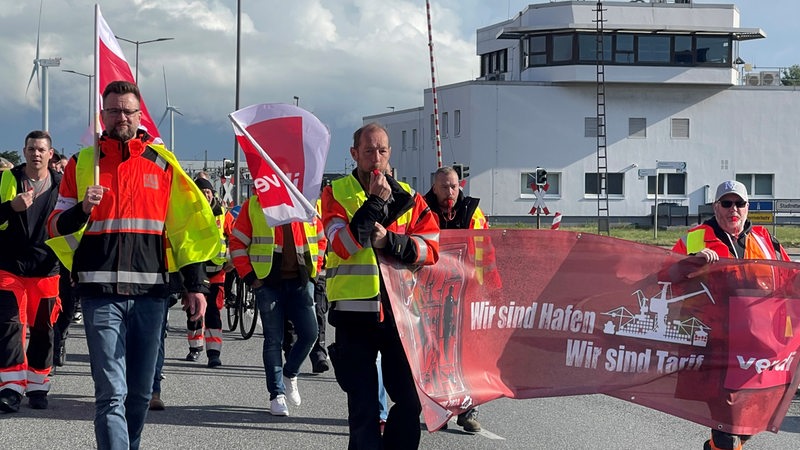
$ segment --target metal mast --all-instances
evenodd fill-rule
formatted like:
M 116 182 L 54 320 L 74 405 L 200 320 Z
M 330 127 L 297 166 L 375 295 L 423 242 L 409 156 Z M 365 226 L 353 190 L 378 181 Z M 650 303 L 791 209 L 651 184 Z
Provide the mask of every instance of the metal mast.
M 597 74 L 596 83 L 597 92 L 596 96 L 597 102 L 596 106 L 597 138 L 597 205 L 598 233 L 610 234 L 609 219 L 608 184 L 608 170 L 606 136 L 606 121 L 604 47 L 604 9 L 601 0 L 597 0 L 596 9 L 596 70 Z

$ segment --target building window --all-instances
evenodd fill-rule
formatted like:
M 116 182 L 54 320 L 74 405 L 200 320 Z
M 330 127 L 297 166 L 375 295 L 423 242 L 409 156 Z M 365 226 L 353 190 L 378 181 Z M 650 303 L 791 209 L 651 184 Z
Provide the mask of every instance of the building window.
M 671 121 L 671 137 L 678 139 L 688 139 L 690 135 L 690 122 L 688 118 L 672 118 Z
M 414 190 L 417 190 L 417 177 L 412 177 L 412 181 L 411 186 Z
M 629 138 L 646 138 L 646 130 L 647 126 L 646 122 L 646 118 L 629 118 Z
M 502 49 L 497 51 L 481 55 L 481 76 L 486 77 L 493 74 L 497 74 L 507 72 L 507 49 Z
M 699 36 L 696 39 L 696 47 L 697 63 L 703 65 L 708 62 L 713 65 L 722 64 L 727 64 L 731 59 L 731 50 L 730 39 L 726 37 L 713 37 L 709 36 L 705 37 Z
M 773 186 L 774 174 L 744 174 L 736 174 L 735 179 L 744 184 L 748 192 L 752 196 L 773 196 Z
M 412 129 L 412 150 L 417 150 L 418 148 L 418 134 L 417 129 Z
M 603 35 L 603 59 L 606 64 L 617 65 L 651 65 L 684 67 L 689 66 L 731 67 L 732 37 L 715 35 L 655 34 L 628 34 L 611 32 Z M 529 36 L 521 40 L 522 68 L 552 65 L 575 64 L 587 65 L 596 63 L 597 54 L 597 35 L 589 32 L 546 34 Z M 481 76 L 486 76 L 485 70 L 500 64 L 494 53 L 481 56 Z
M 637 37 L 638 43 L 637 61 L 640 63 L 670 63 L 670 59 L 671 41 L 670 36 L 660 35 L 641 35 Z
M 624 173 L 607 173 L 607 182 L 606 187 L 607 195 L 612 196 L 620 196 L 624 195 Z M 587 172 L 585 175 L 585 186 L 584 191 L 586 195 L 599 195 L 598 172 Z
M 581 63 L 596 63 L 597 59 L 597 34 L 578 34 L 578 58 Z M 611 62 L 613 57 L 612 49 L 613 45 L 613 35 L 603 35 L 603 60 L 606 62 Z
M 658 174 L 658 195 L 685 196 L 686 194 L 686 174 L 682 173 L 678 174 Z M 655 176 L 649 176 L 647 179 L 647 193 L 649 197 L 655 195 Z
M 556 35 L 552 36 L 552 64 L 569 63 L 573 61 L 573 34 L 566 35 Z
M 405 130 L 403 130 L 401 135 L 402 145 L 402 151 L 406 151 L 407 149 L 407 131 Z
M 459 110 L 455 110 L 454 113 L 454 135 L 458 137 L 461 133 L 461 111 Z
M 449 129 L 448 112 L 443 112 L 442 115 L 441 129 L 441 133 L 444 138 L 448 137 Z
M 598 137 L 598 117 L 584 117 L 584 137 Z
M 614 62 L 622 64 L 633 64 L 635 61 L 635 55 L 634 36 L 632 35 L 621 34 L 615 36 L 614 43 L 615 43 L 614 50 Z
M 533 172 L 522 172 L 520 178 L 520 193 L 523 198 L 534 198 L 534 191 L 530 184 L 535 183 L 535 171 Z M 545 195 L 552 196 L 560 196 L 560 173 L 548 172 L 547 177 L 548 188 Z
M 547 64 L 547 36 L 532 36 L 524 41 L 523 45 L 525 62 L 525 67 L 543 66 Z
M 672 62 L 677 65 L 691 65 L 695 63 L 694 54 L 692 43 L 692 36 L 675 36 L 673 42 L 673 58 Z
M 433 142 L 436 138 L 436 135 L 437 131 L 435 115 L 431 114 L 430 118 L 431 138 L 430 138 Z

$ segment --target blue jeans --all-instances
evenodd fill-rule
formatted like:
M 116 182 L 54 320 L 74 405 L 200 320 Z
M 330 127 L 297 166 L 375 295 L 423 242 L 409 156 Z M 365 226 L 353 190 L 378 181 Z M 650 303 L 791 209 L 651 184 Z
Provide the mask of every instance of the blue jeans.
M 264 285 L 254 291 L 264 331 L 263 358 L 267 387 L 271 400 L 286 392 L 282 377 L 292 378 L 296 377 L 303 361 L 308 355 L 317 338 L 318 328 L 314 307 L 314 284 L 310 281 L 304 284 L 298 279 L 280 280 L 278 287 Z M 287 357 L 285 366 L 282 357 L 282 346 L 285 319 L 291 320 L 294 325 L 297 339 Z
M 165 340 L 167 336 L 167 328 L 169 309 L 169 302 L 165 302 L 164 307 L 164 315 L 161 330 L 161 336 L 153 383 L 152 392 L 157 393 L 161 393 L 161 376 L 163 369 L 165 358 Z
M 157 357 L 161 340 L 163 320 L 167 299 L 151 297 L 131 297 L 110 295 L 105 297 L 90 297 L 81 299 L 92 376 L 95 384 L 95 401 L 96 407 L 94 423 L 97 444 L 99 449 L 138 449 L 151 395 Z

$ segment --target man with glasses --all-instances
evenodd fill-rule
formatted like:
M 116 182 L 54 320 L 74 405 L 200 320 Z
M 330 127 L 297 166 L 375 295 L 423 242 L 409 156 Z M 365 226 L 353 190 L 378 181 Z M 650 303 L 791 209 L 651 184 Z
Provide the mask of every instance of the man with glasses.
M 169 268 L 174 267 L 183 275 L 183 303 L 194 321 L 203 318 L 210 284 L 203 263 L 219 253 L 219 235 L 211 208 L 200 190 L 182 169 L 172 153 L 153 139 L 140 125 L 140 94 L 137 86 L 127 81 L 113 81 L 104 89 L 102 117 L 105 131 L 98 141 L 98 149 L 87 147 L 70 160 L 65 170 L 57 203 L 48 223 L 51 239 L 48 243 L 71 272 L 82 307 L 92 376 L 95 386 L 95 435 L 98 448 L 138 448 L 151 395 L 161 337 L 163 318 L 169 294 Z M 95 151 L 99 151 L 99 182 L 95 178 Z
M 777 240 L 762 226 L 754 226 L 747 220 L 749 201 L 746 187 L 738 181 L 729 180 L 722 183 L 717 187 L 713 208 L 714 217 L 689 230 L 688 234 L 676 243 L 672 250 L 680 254 L 693 255 L 704 258 L 706 264 L 717 262 L 720 258 L 790 260 L 789 256 Z M 751 436 L 731 434 L 718 429 L 711 429 L 711 440 L 705 442 L 703 450 L 740 449 Z M 728 409 L 716 410 L 710 402 L 712 412 L 721 422 L 732 423 Z M 727 404 L 732 405 L 736 403 L 737 391 L 731 389 L 728 393 Z

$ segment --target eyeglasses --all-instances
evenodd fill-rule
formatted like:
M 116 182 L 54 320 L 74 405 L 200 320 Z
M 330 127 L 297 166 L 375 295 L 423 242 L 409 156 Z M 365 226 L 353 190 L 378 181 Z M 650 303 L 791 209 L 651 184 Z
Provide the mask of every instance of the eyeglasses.
M 745 207 L 746 206 L 748 202 L 743 200 L 734 201 L 730 200 L 720 200 L 719 203 L 723 208 L 731 208 L 734 204 L 740 209 Z
M 106 113 L 112 116 L 118 116 L 123 114 L 127 117 L 130 117 L 140 112 L 140 109 L 125 109 L 111 108 L 109 109 L 103 109 Z

